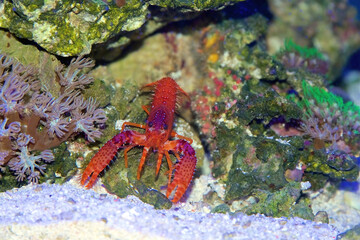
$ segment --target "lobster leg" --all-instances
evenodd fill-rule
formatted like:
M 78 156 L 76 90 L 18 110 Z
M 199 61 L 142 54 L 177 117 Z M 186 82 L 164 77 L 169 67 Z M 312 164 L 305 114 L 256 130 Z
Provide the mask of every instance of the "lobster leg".
M 168 164 L 169 169 L 168 172 L 164 173 L 167 174 L 167 173 L 169 174 L 168 185 L 170 185 L 173 168 L 173 165 L 169 154 L 168 151 L 165 151 L 164 153 L 166 157 Z M 179 157 L 178 159 L 180 159 Z
M 171 174 L 173 169 L 172 166 L 173 165 L 169 154 L 168 151 L 159 150 L 159 153 L 157 162 L 156 175 L 158 175 L 161 166 L 163 155 L 165 154 L 169 169 L 165 174 L 169 173 L 169 179 L 171 179 Z M 174 154 L 179 161 L 180 158 L 178 154 L 174 152 Z M 170 185 L 170 180 L 169 183 Z
M 141 124 L 134 123 L 130 122 L 124 122 L 122 125 L 121 133 L 122 132 L 123 132 L 126 126 L 131 126 L 140 128 L 145 129 L 146 127 L 145 125 Z
M 146 155 L 147 157 L 148 152 L 150 149 L 150 147 L 144 147 L 143 152 L 139 165 L 137 172 L 137 180 L 141 179 L 140 178 L 141 173 L 144 163 L 145 165 Z
M 173 179 L 170 183 L 170 177 L 169 179 L 169 183 L 167 190 L 166 197 L 169 198 L 170 194 L 176 189 L 174 197 L 171 201 L 175 203 L 179 201 L 185 192 L 189 185 L 192 179 L 195 169 L 197 161 L 195 151 L 187 141 L 180 139 L 181 140 L 167 141 L 164 146 L 164 150 L 171 151 L 175 153 L 179 154 L 179 162 L 175 166 L 175 174 Z
M 163 155 L 164 153 L 160 151 L 159 150 L 157 163 L 156 172 L 156 177 L 158 175 L 162 161 Z
M 192 139 L 178 134 L 174 131 L 171 132 L 171 137 L 175 137 L 181 139 L 183 139 L 187 141 L 191 144 L 192 144 L 193 140 Z
M 133 145 L 142 145 L 145 140 L 145 135 L 139 133 L 135 131 L 125 131 L 120 133 L 115 136 L 104 145 L 94 156 L 91 160 L 84 172 L 81 179 L 81 185 L 83 185 L 87 182 L 86 188 L 91 188 L 95 183 L 98 176 L 103 170 L 110 162 L 116 154 L 118 149 L 128 144 Z M 91 177 L 89 181 L 87 183 L 88 177 Z
M 125 167 L 128 168 L 128 161 L 127 152 L 132 149 L 132 148 L 136 146 L 137 145 L 132 145 L 128 146 L 125 150 L 124 148 L 124 153 Z

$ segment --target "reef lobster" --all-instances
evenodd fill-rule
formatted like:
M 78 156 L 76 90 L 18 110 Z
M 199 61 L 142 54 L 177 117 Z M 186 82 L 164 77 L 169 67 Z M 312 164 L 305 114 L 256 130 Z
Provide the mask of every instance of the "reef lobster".
M 156 169 L 156 175 L 158 175 L 163 157 L 165 155 L 169 168 L 168 185 L 166 195 L 167 199 L 175 189 L 175 194 L 171 201 L 175 203 L 179 201 L 187 189 L 192 179 L 195 169 L 197 160 L 194 149 L 191 147 L 192 139 L 179 135 L 173 130 L 172 131 L 176 107 L 182 97 L 190 98 L 186 93 L 172 78 L 166 77 L 154 82 L 146 85 L 142 88 L 153 90 L 154 92 L 153 100 L 150 106 L 143 106 L 144 111 L 148 114 L 146 125 L 129 122 L 123 123 L 121 132 L 108 141 L 93 157 L 83 173 L 81 180 L 82 186 L 87 183 L 86 188 L 91 188 L 95 183 L 98 176 L 114 157 L 120 148 L 124 148 L 125 167 L 128 167 L 127 152 L 135 146 L 143 146 L 143 152 L 137 172 L 137 179 L 140 179 L 142 169 L 148 153 L 151 149 L 157 150 L 158 154 Z M 129 130 L 124 131 L 125 126 L 131 126 L 145 129 L 145 133 Z M 177 159 L 177 163 L 173 166 L 169 153 L 170 151 Z M 175 170 L 174 178 L 172 176 L 173 170 Z M 173 138 L 178 138 L 174 140 L 169 140 Z

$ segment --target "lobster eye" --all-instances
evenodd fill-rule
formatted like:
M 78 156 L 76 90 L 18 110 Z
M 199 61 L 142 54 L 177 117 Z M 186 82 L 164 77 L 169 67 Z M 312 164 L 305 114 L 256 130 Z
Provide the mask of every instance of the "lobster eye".
M 168 129 L 168 125 L 166 124 L 165 123 L 163 127 L 165 131 L 166 130 Z
M 153 126 L 153 122 L 149 121 L 151 122 L 148 122 L 148 126 L 151 127 Z

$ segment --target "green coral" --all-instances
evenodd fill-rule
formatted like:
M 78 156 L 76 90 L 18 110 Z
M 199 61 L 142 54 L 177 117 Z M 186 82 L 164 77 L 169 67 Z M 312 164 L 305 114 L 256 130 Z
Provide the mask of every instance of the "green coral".
M 307 81 L 303 80 L 302 82 L 303 94 L 304 96 L 302 100 L 297 102 L 300 107 L 305 109 L 308 118 L 315 115 L 325 119 L 329 117 L 333 119 L 340 117 L 338 124 L 343 126 L 347 124 L 356 125 L 356 122 L 360 123 L 360 107 L 356 105 L 350 101 L 344 103 L 343 98 L 339 97 L 332 93 L 325 90 L 325 89 L 315 86 L 311 86 Z M 352 128 L 346 127 L 350 130 Z
M 330 64 L 326 58 L 315 48 L 309 48 L 298 45 L 291 39 L 286 39 L 284 43 L 284 48 L 280 49 L 280 51 L 275 55 L 277 60 L 279 60 L 288 71 L 290 71 L 296 75 L 300 75 L 297 70 L 302 70 L 309 73 L 311 75 L 319 75 L 322 79 L 324 81 L 323 77 L 329 73 L 329 66 Z M 288 74 L 287 78 L 291 79 L 292 78 L 296 78 L 296 76 L 292 76 Z
M 313 58 L 324 59 L 324 57 L 322 53 L 316 48 L 310 48 L 298 45 L 291 38 L 287 38 L 284 42 L 284 47 L 283 51 L 291 52 L 295 52 L 299 54 L 301 56 L 305 58 Z
M 345 103 L 342 98 L 326 91 L 326 90 L 316 86 L 311 86 L 307 81 L 303 80 L 302 82 L 303 98 L 299 99 L 292 95 L 288 97 L 294 100 L 300 108 L 302 108 L 305 114 L 301 118 L 303 122 L 302 129 L 305 133 L 315 139 L 319 139 L 326 142 L 334 143 L 340 140 L 345 140 L 348 144 L 352 137 L 353 138 L 358 136 L 360 131 L 360 107 L 349 101 Z
M 306 164 L 306 170 L 305 179 L 309 180 L 313 185 L 315 189 L 322 188 L 328 179 L 337 180 L 346 179 L 350 181 L 355 181 L 358 175 L 359 170 L 351 151 L 356 152 L 356 140 L 359 134 L 360 120 L 360 108 L 351 102 L 344 103 L 342 98 L 331 93 L 322 88 L 315 86 L 311 86 L 307 81 L 303 80 L 302 82 L 303 98 L 298 99 L 291 95 L 291 97 L 304 112 L 301 118 L 302 120 L 301 130 L 312 139 L 313 145 L 308 147 L 308 151 L 301 161 Z M 339 140 L 343 140 L 343 144 L 348 144 L 350 151 L 345 152 L 339 145 Z
M 45 79 L 53 79 L 55 66 L 59 65 L 60 63 L 55 57 L 45 52 L 39 51 L 36 46 L 31 45 L 27 44 L 23 44 L 14 36 L 8 32 L 0 28 L 0 48 L 1 52 L 9 55 L 14 58 L 18 60 L 25 65 L 31 65 L 36 67 L 40 69 L 39 74 L 41 75 L 38 77 L 45 81 Z

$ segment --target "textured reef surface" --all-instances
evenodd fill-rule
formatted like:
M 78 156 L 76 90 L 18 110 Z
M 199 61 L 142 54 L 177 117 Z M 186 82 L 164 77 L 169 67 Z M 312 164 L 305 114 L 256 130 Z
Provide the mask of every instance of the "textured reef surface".
M 157 152 L 150 151 L 139 180 L 137 172 L 143 148 L 135 145 L 127 154 L 129 166 L 125 168 L 124 151 L 120 150 L 111 163 L 101 174 L 94 189 L 99 191 L 103 188 L 121 198 L 133 195 L 159 209 L 182 207 L 187 210 L 229 214 L 263 214 L 270 217 L 296 217 L 331 224 L 341 232 L 354 227 L 348 234 L 357 234 L 360 214 L 359 196 L 360 108 L 356 102 L 360 95 L 354 95 L 341 89 L 360 89 L 360 72 L 357 67 L 348 74 L 350 66 L 360 66 L 352 56 L 360 46 L 360 27 L 356 9 L 344 0 L 320 1 L 253 0 L 241 1 L 84 1 L 1 1 L 0 6 L 0 184 L 2 192 L 31 182 L 61 183 L 78 178 L 100 147 L 119 132 L 123 122 L 146 123 L 147 114 L 142 107 L 150 103 L 152 95 L 140 90 L 142 85 L 170 76 L 189 94 L 191 102 L 178 107 L 174 128 L 178 134 L 190 138 L 198 160 L 192 183 L 179 203 L 173 205 L 165 195 L 169 169 L 164 157 L 158 176 L 156 170 Z M 170 156 L 174 164 L 180 157 Z M 143 131 L 128 126 L 132 130 Z
M 155 1 L 157 0 L 143 1 L 138 0 L 130 1 L 105 1 L 97 0 L 83 1 L 61 0 L 43 1 L 21 0 L 14 1 L 1 1 L 0 6 L 0 28 L 5 28 L 18 37 L 34 41 L 48 52 L 63 56 L 71 56 L 89 54 L 93 45 L 97 45 L 101 44 L 101 48 L 106 47 L 107 51 L 112 51 L 123 47 L 133 39 L 142 38 L 169 22 L 186 17 L 190 11 L 194 16 L 197 12 L 209 9 L 215 9 L 231 3 L 239 1 L 225 1 L 221 0 L 203 1 Z M 104 48 L 100 51 L 104 54 Z

